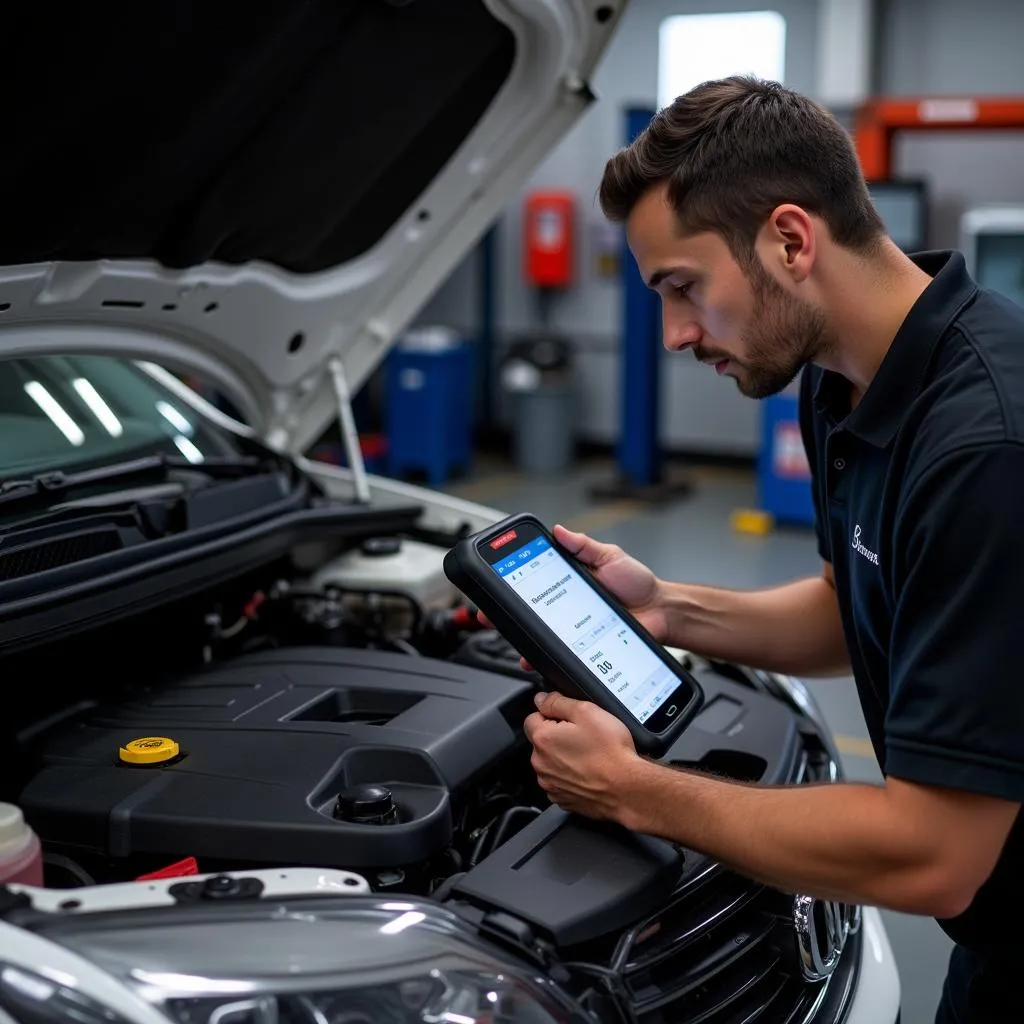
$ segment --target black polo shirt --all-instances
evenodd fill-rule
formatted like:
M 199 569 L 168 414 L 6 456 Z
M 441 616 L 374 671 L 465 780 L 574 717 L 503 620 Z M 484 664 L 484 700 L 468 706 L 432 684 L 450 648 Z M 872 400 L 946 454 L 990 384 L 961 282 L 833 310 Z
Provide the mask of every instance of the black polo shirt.
M 849 383 L 835 373 L 808 366 L 801 378 L 800 423 L 812 471 L 819 552 L 833 567 L 844 629 L 866 723 L 883 773 L 912 782 L 955 788 L 1024 803 L 1024 309 L 975 285 L 959 253 L 942 252 L 913 257 L 933 280 L 908 315 L 860 403 L 850 412 Z M 996 870 L 965 914 L 940 924 L 954 940 L 979 950 L 1006 940 L 1004 925 L 1024 915 L 1024 826 L 1019 816 Z

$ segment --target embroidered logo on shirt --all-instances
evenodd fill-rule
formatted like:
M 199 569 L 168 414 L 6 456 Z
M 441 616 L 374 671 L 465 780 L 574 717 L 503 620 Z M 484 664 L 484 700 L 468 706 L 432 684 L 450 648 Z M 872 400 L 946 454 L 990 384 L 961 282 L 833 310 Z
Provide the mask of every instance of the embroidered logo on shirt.
M 878 555 L 865 547 L 860 540 L 861 534 L 861 527 L 858 523 L 854 529 L 853 533 L 852 548 L 859 554 L 877 566 L 879 563 Z

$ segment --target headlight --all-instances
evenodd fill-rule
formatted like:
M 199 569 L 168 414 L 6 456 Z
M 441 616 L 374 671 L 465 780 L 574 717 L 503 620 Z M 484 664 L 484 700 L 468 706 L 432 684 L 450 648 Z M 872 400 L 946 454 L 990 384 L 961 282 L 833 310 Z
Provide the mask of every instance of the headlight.
M 125 1020 L 100 1003 L 77 990 L 75 985 L 52 980 L 27 969 L 0 963 L 0 1007 L 22 1024 L 126 1024 Z
M 456 917 L 430 904 L 386 902 L 371 898 L 184 907 L 62 919 L 42 929 L 47 939 L 75 952 L 178 1024 L 551 1024 L 585 1021 L 582 1011 L 544 979 L 485 944 Z M 22 1024 L 122 1024 L 119 1018 L 94 1004 L 88 1014 L 39 1012 L 49 996 L 38 986 L 34 1005 L 30 986 L 21 985 L 19 999 L 2 998 L 5 1008 Z M 74 995 L 90 999 L 81 978 Z

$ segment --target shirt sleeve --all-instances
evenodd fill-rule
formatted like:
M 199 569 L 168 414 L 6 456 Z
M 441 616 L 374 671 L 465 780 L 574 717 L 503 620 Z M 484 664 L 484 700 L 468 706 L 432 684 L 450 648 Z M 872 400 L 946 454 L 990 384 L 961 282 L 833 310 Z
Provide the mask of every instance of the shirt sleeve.
M 832 557 L 826 515 L 821 496 L 818 475 L 819 458 L 813 413 L 814 377 L 811 367 L 807 366 L 801 374 L 798 402 L 798 415 L 802 441 L 811 471 L 811 483 L 814 513 L 814 525 L 818 552 L 823 561 L 831 563 Z M 763 443 L 770 446 L 771 438 L 766 438 Z
M 909 781 L 966 790 L 1014 801 L 1024 801 L 1024 472 L 1024 446 L 1004 442 L 962 450 L 943 457 L 912 482 L 898 512 L 893 539 L 893 590 L 895 601 L 890 649 L 890 700 L 886 723 L 886 774 Z

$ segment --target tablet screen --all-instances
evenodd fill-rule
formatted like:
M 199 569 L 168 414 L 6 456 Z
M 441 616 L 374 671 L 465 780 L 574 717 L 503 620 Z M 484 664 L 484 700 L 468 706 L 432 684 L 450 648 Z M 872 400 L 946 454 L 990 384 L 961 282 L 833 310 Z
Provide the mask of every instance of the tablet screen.
M 517 595 L 640 723 L 647 722 L 680 687 L 680 679 L 636 634 L 632 628 L 552 545 L 545 536 L 535 536 L 519 544 L 520 538 L 505 541 L 488 559 L 494 570 Z M 676 711 L 671 704 L 665 711 L 665 717 L 671 718 Z

